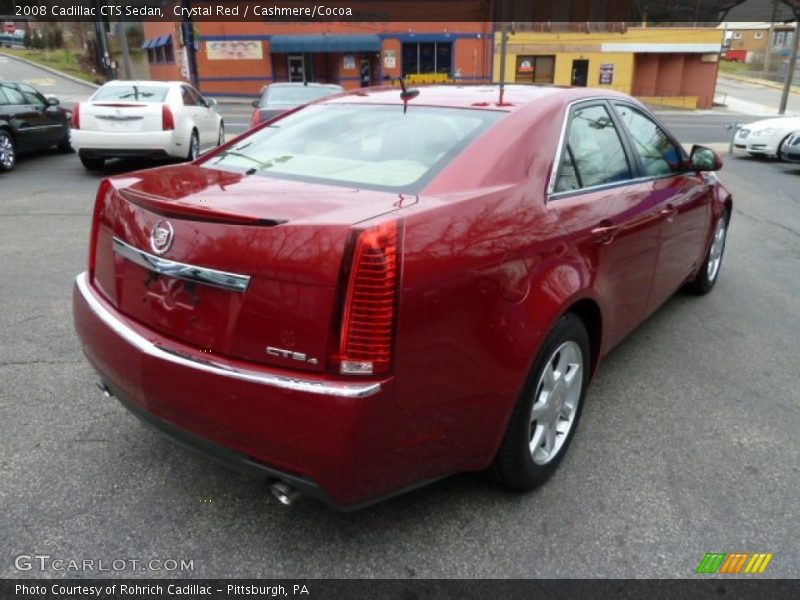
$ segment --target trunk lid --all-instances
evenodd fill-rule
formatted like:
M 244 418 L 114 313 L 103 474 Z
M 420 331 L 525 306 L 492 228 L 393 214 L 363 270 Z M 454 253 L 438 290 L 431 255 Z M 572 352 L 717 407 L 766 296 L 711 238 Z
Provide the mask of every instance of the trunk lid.
M 397 194 L 280 180 L 259 176 L 249 176 L 195 166 L 167 167 L 113 178 L 110 191 L 96 216 L 97 235 L 94 253 L 94 285 L 123 313 L 158 332 L 197 347 L 211 358 L 218 355 L 289 368 L 323 372 L 338 345 L 338 324 L 342 311 L 342 262 L 350 259 L 353 224 L 401 208 L 401 199 Z M 187 279 L 175 270 L 174 262 L 232 276 L 249 278 L 244 289 L 212 283 Z M 171 231 L 171 242 L 163 253 L 153 233 L 154 229 Z M 164 271 L 157 261 L 170 261 Z
M 117 101 L 100 101 L 82 103 L 80 115 L 81 121 L 81 129 L 96 131 L 119 133 L 162 131 L 162 103 L 157 103 Z

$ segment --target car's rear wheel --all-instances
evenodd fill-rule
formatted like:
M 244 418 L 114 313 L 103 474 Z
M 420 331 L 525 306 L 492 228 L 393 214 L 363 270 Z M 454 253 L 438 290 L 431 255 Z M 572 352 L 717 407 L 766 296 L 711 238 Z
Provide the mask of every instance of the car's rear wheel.
M 517 489 L 528 490 L 544 483 L 556 470 L 567 450 L 576 429 L 586 391 L 590 361 L 590 346 L 588 333 L 581 319 L 571 312 L 562 317 L 548 336 L 539 353 L 533 368 L 512 415 L 509 425 L 493 465 L 493 473 L 500 482 Z
M 105 160 L 101 158 L 97 158 L 79 155 L 80 160 L 82 164 L 87 170 L 92 171 L 97 171 L 101 170 L 104 166 Z
M 187 157 L 187 161 L 193 161 L 197 159 L 199 155 L 199 136 L 197 131 L 193 130 L 191 135 Z
M 16 150 L 14 141 L 11 135 L 6 131 L 0 129 L 0 171 L 9 171 L 13 169 L 16 163 Z
M 718 278 L 723 258 L 730 217 L 730 213 L 727 210 L 720 218 L 716 226 L 713 239 L 705 259 L 694 279 L 686 285 L 686 289 L 691 292 L 697 294 L 706 294 L 712 290 Z
M 67 133 L 63 139 L 57 144 L 57 148 L 60 152 L 67 153 L 73 152 L 73 149 L 71 145 L 69 133 Z

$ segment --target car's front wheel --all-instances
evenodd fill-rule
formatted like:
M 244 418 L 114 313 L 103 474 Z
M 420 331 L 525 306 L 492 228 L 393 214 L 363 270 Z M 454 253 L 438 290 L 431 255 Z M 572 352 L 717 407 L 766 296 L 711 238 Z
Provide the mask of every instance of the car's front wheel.
M 730 217 L 730 213 L 727 210 L 720 218 L 715 228 L 713 240 L 702 265 L 694 279 L 686 285 L 686 289 L 691 292 L 697 294 L 706 294 L 712 290 L 718 278 L 725 248 Z
M 220 123 L 217 146 L 222 146 L 225 142 L 225 135 L 224 124 Z
M 4 130 L 0 130 L 0 171 L 9 171 L 13 169 L 16 163 L 16 150 L 14 141 L 10 134 Z
M 493 465 L 493 473 L 500 482 L 517 489 L 528 490 L 544 483 L 555 471 L 566 452 L 576 429 L 587 387 L 590 362 L 590 346 L 588 333 L 581 319 L 569 312 L 558 321 L 541 348 L 533 368 L 512 415 L 509 425 Z

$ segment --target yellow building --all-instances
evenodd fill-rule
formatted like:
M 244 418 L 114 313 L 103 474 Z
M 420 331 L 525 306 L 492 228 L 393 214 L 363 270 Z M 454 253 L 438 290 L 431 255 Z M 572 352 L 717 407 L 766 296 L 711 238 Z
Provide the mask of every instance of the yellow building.
M 590 30 L 585 30 L 586 24 L 575 23 L 553 24 L 563 26 L 558 31 L 543 23 L 517 24 L 508 35 L 505 75 L 505 82 L 542 83 L 596 87 L 617 90 L 634 95 L 647 102 L 691 108 L 710 108 L 713 104 L 719 57 L 725 34 L 716 28 L 628 27 L 620 23 L 602 24 L 603 30 L 597 30 L 598 24 L 589 24 Z M 501 36 L 497 34 L 493 81 L 499 81 L 501 57 L 500 52 Z

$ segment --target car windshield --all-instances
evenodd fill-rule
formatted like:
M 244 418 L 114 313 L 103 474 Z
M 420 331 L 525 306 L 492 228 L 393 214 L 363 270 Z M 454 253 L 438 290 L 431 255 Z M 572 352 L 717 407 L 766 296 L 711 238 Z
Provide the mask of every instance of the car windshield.
M 337 104 L 311 105 L 245 137 L 227 150 L 206 160 L 203 166 L 287 179 L 334 184 L 344 184 L 367 188 L 410 193 L 415 193 L 481 133 L 505 114 L 499 111 L 409 106 L 406 113 L 400 105 Z
M 272 86 L 268 87 L 261 101 L 261 106 L 296 106 L 310 102 L 326 96 L 342 92 L 341 88 L 333 86 Z
M 116 84 L 102 87 L 93 96 L 92 101 L 111 101 L 118 100 L 153 103 L 161 103 L 165 100 L 168 88 L 164 86 L 138 85 L 137 84 L 123 85 Z

